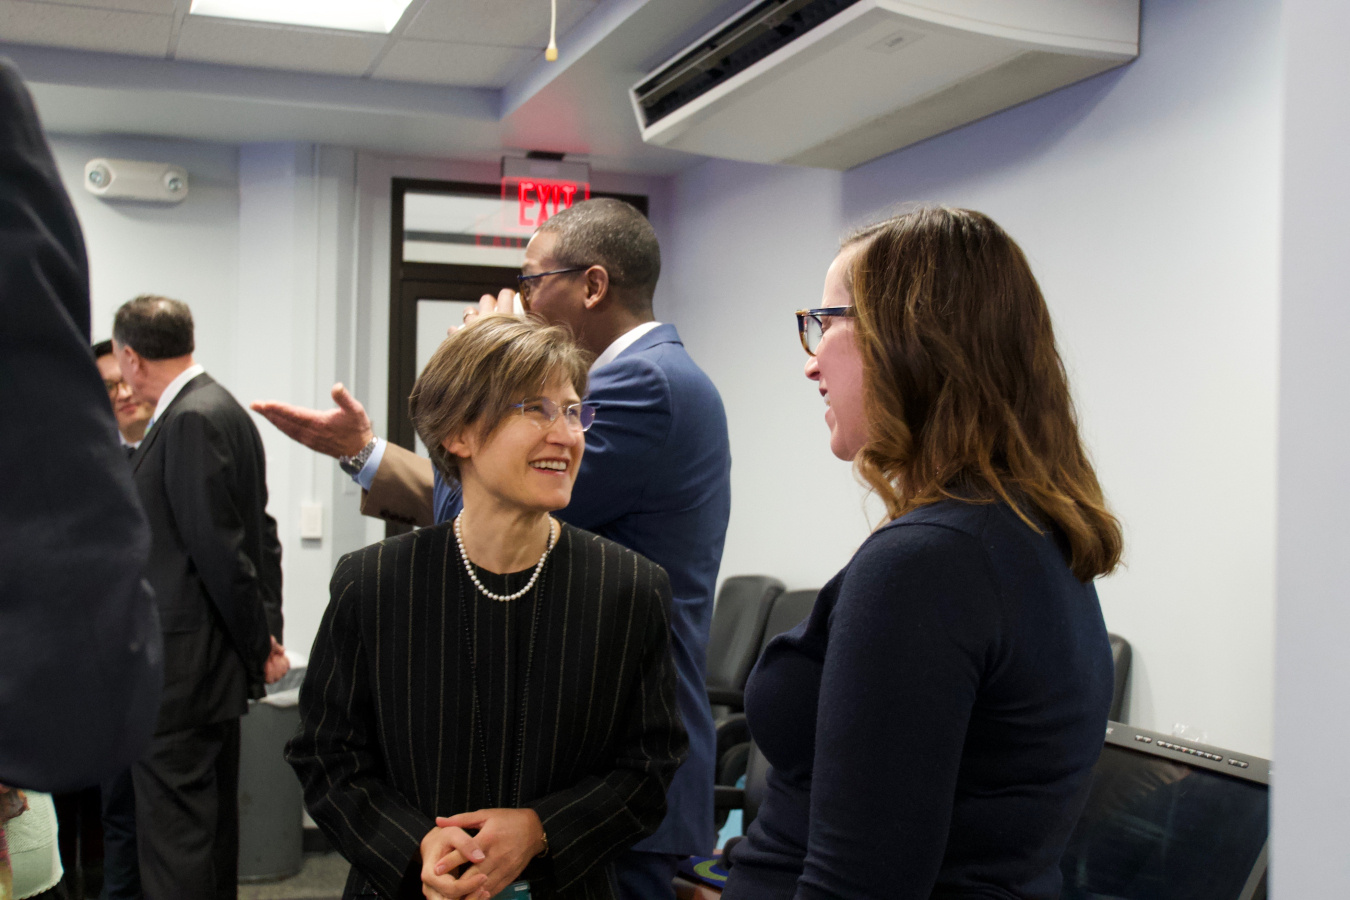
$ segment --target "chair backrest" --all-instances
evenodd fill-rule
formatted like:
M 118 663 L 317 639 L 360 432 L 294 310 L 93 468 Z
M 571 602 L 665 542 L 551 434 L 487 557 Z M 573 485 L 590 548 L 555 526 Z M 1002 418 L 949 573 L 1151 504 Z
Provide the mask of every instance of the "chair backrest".
M 761 654 L 769 642 L 773 638 L 795 627 L 809 615 L 817 597 L 818 589 L 799 589 L 780 594 L 774 601 L 763 631 L 763 636 L 758 649 Z
M 784 584 L 774 577 L 759 575 L 744 575 L 727 578 L 718 591 L 710 629 L 706 682 L 709 687 L 742 690 L 758 655 L 766 622 L 775 599 L 784 591 Z
M 1113 694 L 1109 717 L 1110 721 L 1123 722 L 1129 682 L 1132 654 L 1131 646 L 1127 640 L 1117 634 L 1108 634 L 1114 665 L 1114 679 Z

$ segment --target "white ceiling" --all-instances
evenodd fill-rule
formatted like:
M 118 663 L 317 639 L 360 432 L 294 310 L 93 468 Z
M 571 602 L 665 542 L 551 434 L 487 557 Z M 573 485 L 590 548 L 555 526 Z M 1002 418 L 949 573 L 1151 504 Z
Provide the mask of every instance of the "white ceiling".
M 642 144 L 626 91 L 650 70 L 744 5 L 749 0 L 558 0 L 558 63 L 542 59 L 548 33 L 549 0 L 414 0 L 389 36 L 191 16 L 188 0 L 0 0 L 0 55 L 13 58 L 29 84 L 45 126 L 50 132 L 83 135 L 110 133 L 173 137 L 224 142 L 285 141 L 328 143 L 408 155 L 491 161 L 506 152 L 535 149 L 587 156 L 597 170 L 665 174 L 685 169 L 699 158 Z
M 191 0 L 0 0 L 0 40 L 13 43 L 272 69 L 469 86 L 499 86 L 542 51 L 547 42 L 550 10 L 548 0 L 414 0 L 389 36 L 222 19 L 189 14 Z M 597 6 L 599 0 L 558 0 L 558 33 L 563 36 Z M 393 56 L 396 61 L 386 67 L 384 57 Z

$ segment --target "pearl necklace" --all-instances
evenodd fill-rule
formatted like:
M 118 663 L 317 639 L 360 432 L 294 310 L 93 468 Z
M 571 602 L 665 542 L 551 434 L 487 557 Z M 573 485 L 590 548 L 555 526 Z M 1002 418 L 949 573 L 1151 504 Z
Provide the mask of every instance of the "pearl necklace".
M 454 531 L 460 555 L 466 571 L 478 591 L 493 600 L 505 602 L 517 599 L 530 591 L 539 577 L 548 556 L 555 545 L 557 537 L 557 522 L 550 517 L 550 533 L 549 540 L 527 584 L 517 592 L 509 595 L 501 595 L 488 591 L 479 580 L 465 549 L 462 538 L 462 512 L 454 520 Z

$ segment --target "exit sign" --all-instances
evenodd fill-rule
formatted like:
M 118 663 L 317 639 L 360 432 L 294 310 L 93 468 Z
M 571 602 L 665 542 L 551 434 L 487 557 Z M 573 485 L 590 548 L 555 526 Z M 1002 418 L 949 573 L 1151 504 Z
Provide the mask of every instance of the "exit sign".
M 538 179 L 523 179 L 516 183 L 517 224 L 532 230 L 538 228 L 549 218 L 562 210 L 570 208 L 575 201 L 590 199 L 590 184 L 567 181 L 549 181 Z M 502 192 L 506 198 L 508 185 L 504 179 Z
M 590 166 L 586 163 L 551 159 L 504 157 L 502 161 L 501 192 L 505 217 L 512 230 L 519 233 L 532 232 L 560 211 L 570 208 L 575 203 L 590 198 Z

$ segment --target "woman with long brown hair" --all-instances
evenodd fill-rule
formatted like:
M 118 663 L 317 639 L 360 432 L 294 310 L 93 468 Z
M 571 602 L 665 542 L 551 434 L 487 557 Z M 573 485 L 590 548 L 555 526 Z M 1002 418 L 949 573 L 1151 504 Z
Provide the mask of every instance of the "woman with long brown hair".
M 1102 741 L 1112 689 L 1112 659 L 1093 581 L 1119 562 L 1123 541 L 1080 440 L 1067 381 L 1044 300 L 1021 250 L 991 219 L 977 212 L 933 207 L 893 218 L 850 236 L 827 273 L 822 308 L 797 313 L 810 378 L 820 387 L 834 455 L 850 461 L 886 505 L 887 519 L 822 591 L 807 622 L 769 644 L 746 689 L 746 707 L 752 734 L 771 764 L 766 797 L 746 839 L 734 849 L 726 900 L 806 898 L 1058 897 L 1059 860 L 1082 804 Z

